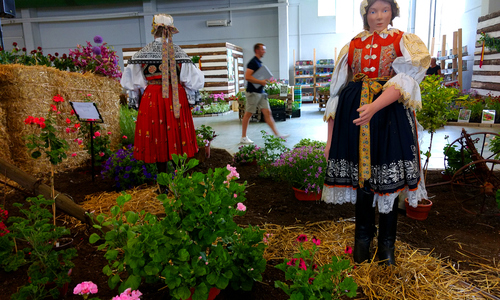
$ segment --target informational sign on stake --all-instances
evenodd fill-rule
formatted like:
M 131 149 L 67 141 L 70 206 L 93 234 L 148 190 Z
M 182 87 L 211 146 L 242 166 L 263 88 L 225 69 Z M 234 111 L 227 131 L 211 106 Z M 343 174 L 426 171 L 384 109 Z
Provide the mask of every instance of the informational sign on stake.
M 90 133 L 89 140 L 90 138 L 91 158 L 91 164 L 92 180 L 94 183 L 95 173 L 94 147 L 93 140 L 94 134 L 93 123 L 105 123 L 95 103 L 91 102 L 69 102 L 73 109 L 77 117 L 80 122 L 86 122 L 90 124 Z
M 75 112 L 76 115 L 79 121 L 84 122 L 97 122 L 102 123 L 104 122 L 96 105 L 94 102 L 69 102 Z

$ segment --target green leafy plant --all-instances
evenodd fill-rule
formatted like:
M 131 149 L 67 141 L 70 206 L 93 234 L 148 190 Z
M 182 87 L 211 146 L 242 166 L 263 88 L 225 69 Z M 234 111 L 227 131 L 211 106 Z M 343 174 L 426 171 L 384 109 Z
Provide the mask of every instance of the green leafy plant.
M 417 119 L 420 123 L 431 135 L 428 153 L 431 153 L 431 151 L 433 136 L 437 129 L 443 127 L 446 123 L 448 119 L 449 111 L 448 107 L 458 94 L 458 90 L 454 88 L 449 88 L 441 85 L 442 78 L 438 75 L 433 75 L 429 76 L 426 76 L 420 85 L 422 100 L 422 108 L 417 113 Z M 423 168 L 426 175 L 430 154 L 427 158 Z
M 215 132 L 211 126 L 203 125 L 201 125 L 201 126 L 195 129 L 195 135 L 196 133 L 198 147 L 204 147 L 208 146 L 211 141 L 217 136 Z
M 193 300 L 207 299 L 210 288 L 215 287 L 223 290 L 230 284 L 233 289 L 250 290 L 254 281 L 260 280 L 266 264 L 263 253 L 266 246 L 263 240 L 264 232 L 257 227 L 250 226 L 243 228 L 234 223 L 233 217 L 244 215 L 246 208 L 243 204 L 246 183 L 240 184 L 235 181 L 239 176 L 235 168 L 230 166 L 209 170 L 206 174 L 195 172 L 189 175 L 187 171 L 198 164 L 197 160 L 192 159 L 186 162 L 187 154 L 181 157 L 173 155 L 174 164 L 178 166 L 174 175 L 164 173 L 158 174 L 158 184 L 168 186 L 170 197 L 165 194 L 158 195 L 158 200 L 162 202 L 165 210 L 165 218 L 142 212 L 123 211 L 123 205 L 131 199 L 131 195 L 123 195 L 117 198 L 117 205 L 111 209 L 111 215 L 101 215 L 97 217 L 98 223 L 94 227 L 100 230 L 105 226 L 113 228 L 101 236 L 93 233 L 90 238 L 91 243 L 103 240 L 98 250 L 106 250 L 105 257 L 109 264 L 103 268 L 104 273 L 109 276 L 109 284 L 112 289 L 120 284 L 119 290 L 123 291 L 127 288 L 137 289 L 142 282 L 162 282 L 168 286 L 170 295 L 176 299 L 187 299 L 191 294 L 190 288 L 194 288 Z
M 294 101 L 292 104 L 292 111 L 295 111 L 300 110 L 300 104 L 301 106 L 300 102 Z
M 257 162 L 262 159 L 265 155 L 265 150 L 261 148 L 254 144 L 249 144 L 251 145 L 244 145 L 239 147 L 237 152 L 233 155 L 233 161 L 236 163 L 248 163 Z
M 326 147 L 326 142 L 321 142 L 316 140 L 312 140 L 308 138 L 303 138 L 297 144 L 293 146 L 293 148 L 297 148 L 307 146 L 312 146 L 316 148 L 325 147 Z
M 56 298 L 59 296 L 59 288 L 65 284 L 70 282 L 69 274 L 74 265 L 71 261 L 76 255 L 76 249 L 72 248 L 55 251 L 54 246 L 55 242 L 60 238 L 71 233 L 64 227 L 57 227 L 51 223 L 52 214 L 47 208 L 53 204 L 54 200 L 46 200 L 43 196 L 39 195 L 38 197 L 27 198 L 26 202 L 31 204 L 28 209 L 24 209 L 22 204 L 14 203 L 13 205 L 20 208 L 20 213 L 25 217 L 12 216 L 8 219 L 10 232 L 5 235 L 10 241 L 14 241 L 22 250 L 15 252 L 13 251 L 6 256 L 6 252 L 1 262 L 3 268 L 7 271 L 16 270 L 23 265 L 29 265 L 28 271 L 29 283 L 21 288 L 13 295 L 11 299 L 45 299 L 49 294 Z M 50 288 L 46 285 L 49 283 L 55 283 L 56 287 Z
M 318 90 L 320 93 L 329 94 L 330 90 L 330 84 L 328 84 L 324 86 L 318 88 Z
M 488 146 L 489 150 L 493 153 L 497 153 L 496 154 L 494 157 L 494 159 L 500 159 L 500 138 L 496 137 L 498 136 L 493 136 L 490 140 Z
M 121 144 L 124 146 L 131 144 L 134 144 L 135 130 L 138 111 L 134 109 L 130 108 L 126 105 L 120 105 L 120 117 L 119 121 L 121 134 L 122 135 Z
M 270 163 L 274 162 L 282 153 L 289 150 L 285 145 L 286 140 L 280 137 L 269 134 L 265 131 L 261 130 L 262 137 L 264 140 L 264 145 L 265 154 L 263 158 L 259 161 L 259 165 L 264 169 L 268 167 Z
M 142 161 L 138 160 L 133 157 L 133 145 L 128 145 L 128 146 L 120 149 L 116 152 L 112 154 L 104 164 L 101 172 L 102 178 L 109 178 L 115 180 L 115 188 L 120 190 L 127 189 L 137 186 L 149 181 L 155 180 L 157 172 L 156 164 L 147 164 Z
M 275 169 L 270 172 L 276 175 L 279 179 L 283 180 L 291 184 L 294 188 L 303 190 L 307 193 L 320 193 L 324 182 L 326 165 L 327 165 L 326 159 L 324 156 L 324 146 L 302 146 L 283 153 L 276 161 L 271 164 L 271 167 Z
M 299 235 L 297 239 L 298 245 L 298 253 L 294 254 L 293 259 L 287 259 L 275 267 L 285 272 L 285 279 L 293 283 L 289 284 L 281 281 L 275 281 L 275 287 L 280 288 L 292 299 L 341 299 L 345 296 L 352 298 L 356 296 L 357 286 L 353 279 L 348 273 L 352 268 L 349 261 L 344 254 L 340 256 L 333 256 L 331 263 L 319 267 L 315 260 L 315 256 L 322 241 L 313 237 L 311 241 L 312 247 L 305 246 L 308 241 L 307 235 Z M 345 253 L 352 251 L 349 247 Z
M 276 109 L 276 108 L 280 109 L 280 108 L 284 109 L 285 108 L 285 104 L 284 100 L 276 99 L 268 99 L 271 109 Z
M 195 55 L 191 57 L 191 61 L 196 64 L 197 63 L 199 62 L 200 58 L 200 56 Z
M 450 145 L 449 140 L 448 140 L 449 136 L 448 135 L 444 136 L 447 141 L 446 145 L 444 146 L 443 153 L 446 158 L 445 174 L 452 176 L 461 168 L 467 164 L 471 163 L 473 161 L 471 153 L 465 146 L 459 149 L 456 144 Z

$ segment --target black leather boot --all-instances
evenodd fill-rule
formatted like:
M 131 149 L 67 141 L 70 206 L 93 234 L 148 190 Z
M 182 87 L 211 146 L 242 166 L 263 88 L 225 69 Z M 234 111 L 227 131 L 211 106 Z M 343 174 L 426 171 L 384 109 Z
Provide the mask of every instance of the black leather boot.
M 372 206 L 373 202 L 373 194 L 365 191 L 358 187 L 357 194 L 357 200 L 355 206 L 355 243 L 353 252 L 353 256 L 355 263 L 361 263 L 365 261 L 369 261 L 371 259 L 370 252 L 370 246 L 376 231 L 375 222 L 375 208 Z
M 397 226 L 397 220 L 398 216 L 397 209 L 397 202 L 395 199 L 395 205 L 390 213 L 386 214 L 379 213 L 379 225 L 378 248 L 378 255 L 380 264 L 384 264 L 388 266 L 392 265 L 396 265 L 394 252 L 395 250 L 395 245 Z

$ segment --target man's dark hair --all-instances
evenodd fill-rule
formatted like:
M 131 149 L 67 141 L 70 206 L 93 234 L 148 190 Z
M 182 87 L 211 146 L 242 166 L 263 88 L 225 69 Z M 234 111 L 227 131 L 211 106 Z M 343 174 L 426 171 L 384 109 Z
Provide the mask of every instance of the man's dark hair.
M 254 53 L 262 46 L 264 46 L 264 44 L 260 43 L 258 43 L 254 45 Z

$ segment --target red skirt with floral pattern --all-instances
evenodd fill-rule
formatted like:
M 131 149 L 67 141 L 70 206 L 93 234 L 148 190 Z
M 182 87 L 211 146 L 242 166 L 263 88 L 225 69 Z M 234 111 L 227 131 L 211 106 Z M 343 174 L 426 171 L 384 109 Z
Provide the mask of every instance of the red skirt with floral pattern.
M 198 148 L 196 140 L 195 129 L 191 112 L 187 99 L 186 93 L 181 84 L 178 85 L 179 97 L 179 101 L 181 105 L 180 117 L 176 120 L 173 110 L 171 85 L 169 91 L 170 98 L 162 98 L 162 88 L 161 84 L 151 84 L 146 87 L 140 103 L 136 125 L 134 145 L 134 157 L 147 163 L 164 162 L 171 160 L 171 154 L 183 155 L 185 152 L 188 157 L 192 157 L 198 152 Z

